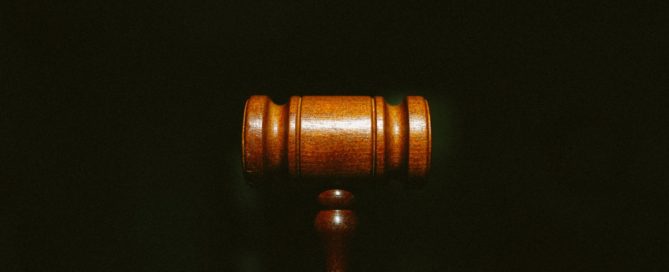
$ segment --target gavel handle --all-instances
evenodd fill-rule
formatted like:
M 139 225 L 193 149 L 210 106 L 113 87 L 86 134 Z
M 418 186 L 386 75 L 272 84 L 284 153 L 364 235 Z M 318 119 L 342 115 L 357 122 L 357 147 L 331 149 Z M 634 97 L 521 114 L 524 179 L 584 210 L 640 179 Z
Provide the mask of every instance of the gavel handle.
M 326 257 L 326 272 L 343 272 L 347 271 L 348 263 L 348 248 L 352 237 L 357 226 L 357 218 L 354 212 L 349 209 L 353 200 L 353 195 L 349 192 L 342 190 L 335 189 L 325 191 L 319 195 L 319 202 L 330 209 L 321 210 L 317 215 L 314 224 L 321 237 Z

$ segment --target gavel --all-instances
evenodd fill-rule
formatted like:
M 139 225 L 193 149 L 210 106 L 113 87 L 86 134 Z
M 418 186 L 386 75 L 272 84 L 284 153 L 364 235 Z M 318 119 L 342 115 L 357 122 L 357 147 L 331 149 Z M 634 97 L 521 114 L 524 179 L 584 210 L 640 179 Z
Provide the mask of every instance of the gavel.
M 292 96 L 285 105 L 277 105 L 267 96 L 258 95 L 249 97 L 245 104 L 242 138 L 242 162 L 244 174 L 249 183 L 259 186 L 269 182 L 286 182 L 321 189 L 317 200 L 325 208 L 317 213 L 314 225 L 322 239 L 326 256 L 326 271 L 347 271 L 347 249 L 349 241 L 357 226 L 357 218 L 352 208 L 354 196 L 350 189 L 385 180 L 396 179 L 411 187 L 420 187 L 425 181 L 430 168 L 431 152 L 431 129 L 428 102 L 421 96 L 408 96 L 398 105 L 387 104 L 383 97 L 359 96 Z

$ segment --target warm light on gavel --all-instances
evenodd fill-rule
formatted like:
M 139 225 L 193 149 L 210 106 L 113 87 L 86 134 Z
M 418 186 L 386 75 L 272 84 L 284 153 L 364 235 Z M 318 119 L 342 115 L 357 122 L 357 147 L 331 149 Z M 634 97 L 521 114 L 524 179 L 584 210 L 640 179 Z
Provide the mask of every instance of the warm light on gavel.
M 261 185 L 271 179 L 288 180 L 327 188 L 318 197 L 319 202 L 328 209 L 318 213 L 315 223 L 316 229 L 322 234 L 327 255 L 327 271 L 346 271 L 346 242 L 357 225 L 355 215 L 350 209 L 353 199 L 352 193 L 341 188 L 352 184 L 363 185 L 377 180 L 398 179 L 405 181 L 407 185 L 422 185 L 429 171 L 431 156 L 431 129 L 428 102 L 421 96 L 408 96 L 399 105 L 390 105 L 381 97 L 359 96 L 292 96 L 287 104 L 277 106 L 268 96 L 252 96 L 246 101 L 242 135 L 243 171 L 249 181 Z
M 421 181 L 428 173 L 430 162 L 430 120 L 427 100 L 418 96 L 408 96 L 400 105 L 388 105 L 382 97 L 352 96 L 293 96 L 287 104 L 277 105 L 266 96 L 253 96 L 246 101 L 243 134 L 243 162 L 245 174 L 251 179 L 260 180 L 275 176 L 297 178 L 317 182 L 335 181 L 340 182 L 358 181 L 373 178 L 406 178 L 410 182 Z

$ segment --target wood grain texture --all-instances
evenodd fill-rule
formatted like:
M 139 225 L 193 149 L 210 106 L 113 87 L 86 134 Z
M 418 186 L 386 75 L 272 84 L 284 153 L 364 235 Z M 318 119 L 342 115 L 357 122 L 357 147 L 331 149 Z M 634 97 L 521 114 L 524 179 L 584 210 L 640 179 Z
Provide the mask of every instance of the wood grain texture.
M 242 133 L 242 162 L 245 175 L 250 182 L 261 183 L 274 178 L 295 180 L 330 188 L 348 183 L 361 183 L 382 179 L 393 178 L 404 179 L 410 186 L 422 185 L 429 171 L 431 158 L 431 131 L 430 116 L 427 101 L 419 96 L 408 96 L 399 105 L 388 105 L 382 97 L 356 96 L 292 96 L 286 105 L 277 105 L 266 96 L 252 96 L 246 101 Z M 339 189 L 330 189 L 319 193 L 318 202 L 325 208 L 316 215 L 314 226 L 321 237 L 326 255 L 326 271 L 347 271 L 348 261 L 347 250 L 358 223 L 356 215 L 351 209 L 354 198 L 351 192 Z
M 431 147 L 431 134 L 429 110 L 427 101 L 419 96 L 408 96 L 398 105 L 388 105 L 382 97 L 356 96 L 292 96 L 286 105 L 277 105 L 266 96 L 252 96 L 247 100 L 244 116 L 242 139 L 243 165 L 245 175 L 251 180 L 261 182 L 271 177 L 287 177 L 302 180 L 306 182 L 357 182 L 377 179 L 396 178 L 407 180 L 412 184 L 420 184 L 428 174 L 430 165 Z
M 302 99 L 300 146 L 297 160 L 299 164 L 299 176 L 307 178 L 323 176 L 344 178 L 345 179 L 351 178 L 373 176 L 374 166 L 373 124 L 372 120 L 373 112 L 373 101 L 370 97 L 358 96 L 339 97 L 327 96 L 307 96 Z

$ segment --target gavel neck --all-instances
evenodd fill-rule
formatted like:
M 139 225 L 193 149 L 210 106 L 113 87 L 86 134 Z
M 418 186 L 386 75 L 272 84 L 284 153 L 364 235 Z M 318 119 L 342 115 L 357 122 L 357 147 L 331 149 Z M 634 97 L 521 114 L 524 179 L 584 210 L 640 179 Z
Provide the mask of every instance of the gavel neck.
M 318 213 L 315 220 L 315 228 L 321 237 L 326 257 L 326 271 L 331 272 L 342 272 L 347 271 L 348 263 L 348 250 L 351 239 L 357 227 L 357 218 L 354 212 L 350 208 L 353 202 L 353 195 L 347 191 L 336 189 L 323 191 L 318 198 L 319 202 L 327 208 Z

